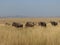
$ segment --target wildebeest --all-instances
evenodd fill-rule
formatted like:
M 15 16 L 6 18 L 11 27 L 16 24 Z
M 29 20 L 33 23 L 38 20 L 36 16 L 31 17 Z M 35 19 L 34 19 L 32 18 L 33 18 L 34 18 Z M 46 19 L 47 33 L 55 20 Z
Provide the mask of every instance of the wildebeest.
M 54 21 L 49 22 L 54 26 L 58 25 L 58 23 Z
M 19 27 L 23 27 L 23 24 L 14 22 L 13 21 L 12 26 L 19 28 Z
M 38 22 L 38 25 L 45 27 L 47 26 L 46 23 L 47 22 Z
M 9 25 L 11 24 L 6 22 L 5 25 Z
M 35 23 L 33 22 L 26 22 L 25 26 L 28 27 L 34 27 Z

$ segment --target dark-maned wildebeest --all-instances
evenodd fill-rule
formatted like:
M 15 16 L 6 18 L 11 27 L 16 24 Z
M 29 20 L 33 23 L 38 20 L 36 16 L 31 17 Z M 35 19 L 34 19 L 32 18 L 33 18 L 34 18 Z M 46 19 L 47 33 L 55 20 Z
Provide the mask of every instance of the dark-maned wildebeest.
M 58 25 L 58 23 L 54 21 L 49 22 L 54 26 Z
M 25 26 L 28 27 L 34 27 L 35 23 L 33 22 L 26 22 Z
M 19 28 L 19 27 L 23 27 L 23 24 L 14 22 L 13 21 L 12 26 Z
M 45 27 L 47 26 L 46 23 L 47 22 L 38 22 L 38 25 Z

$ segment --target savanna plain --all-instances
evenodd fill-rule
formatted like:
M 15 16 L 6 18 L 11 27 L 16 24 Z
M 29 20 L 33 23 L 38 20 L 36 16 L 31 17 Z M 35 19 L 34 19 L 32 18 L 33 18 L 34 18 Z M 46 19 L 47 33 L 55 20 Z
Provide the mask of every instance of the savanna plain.
M 60 18 L 0 18 L 0 45 L 60 45 Z M 14 22 L 18 22 L 23 24 L 24 25 L 23 28 L 17 28 L 12 26 L 13 21 Z M 29 21 L 37 23 L 36 24 L 34 27 L 25 27 L 25 23 Z M 45 27 L 38 26 L 38 22 L 39 22 L 42 21 L 46 22 L 47 26 Z M 55 21 L 59 24 L 56 26 L 52 26 L 50 22 L 51 21 Z M 11 25 L 7 25 L 5 24 L 6 22 L 10 24 Z

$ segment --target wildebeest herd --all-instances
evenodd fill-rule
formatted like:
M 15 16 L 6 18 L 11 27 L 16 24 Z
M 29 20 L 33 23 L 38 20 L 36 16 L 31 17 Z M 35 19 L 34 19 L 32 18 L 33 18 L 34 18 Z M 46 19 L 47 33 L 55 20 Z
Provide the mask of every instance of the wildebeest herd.
M 21 23 L 14 22 L 13 21 L 12 26 L 19 28 L 23 27 L 24 25 Z M 32 22 L 26 22 L 25 27 L 33 27 L 37 24 L 36 23 Z M 46 22 L 38 22 L 38 25 L 43 27 L 47 27 L 47 26 Z M 54 21 L 50 21 L 51 25 L 53 26 L 57 26 L 58 24 L 58 23 Z

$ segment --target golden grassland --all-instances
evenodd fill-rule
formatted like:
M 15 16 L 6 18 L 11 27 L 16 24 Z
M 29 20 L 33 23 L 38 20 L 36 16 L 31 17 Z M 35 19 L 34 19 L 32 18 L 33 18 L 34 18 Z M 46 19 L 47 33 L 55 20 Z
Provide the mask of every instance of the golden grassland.
M 1 18 L 0 21 L 0 45 L 60 45 L 60 21 L 59 23 L 60 19 L 60 18 Z M 24 24 L 24 26 L 27 21 L 32 21 L 36 23 L 37 23 L 41 21 L 43 21 L 47 23 L 47 27 L 42 27 L 37 25 L 33 27 L 27 27 L 26 29 L 25 25 L 23 28 L 16 28 L 10 25 L 5 25 L 5 22 L 7 22 L 11 24 L 13 23 L 11 22 L 20 22 Z M 57 26 L 53 26 L 48 22 L 50 21 L 54 21 L 58 22 L 58 25 Z

